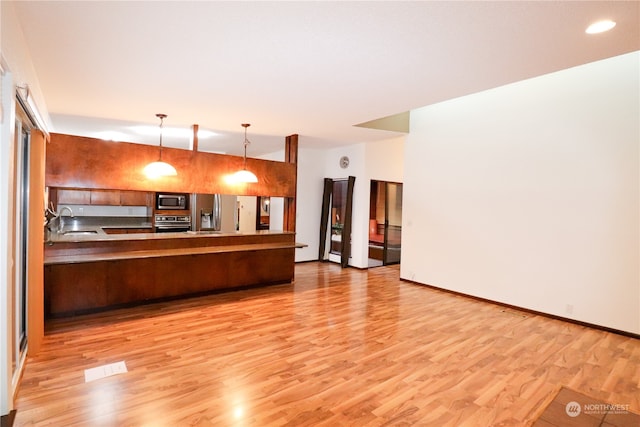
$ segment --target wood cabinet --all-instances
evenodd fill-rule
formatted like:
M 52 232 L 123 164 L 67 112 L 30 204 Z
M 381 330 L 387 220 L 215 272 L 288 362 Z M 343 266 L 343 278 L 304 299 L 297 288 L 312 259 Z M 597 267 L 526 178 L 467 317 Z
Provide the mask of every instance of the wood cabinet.
M 97 190 L 57 188 L 57 204 L 88 205 L 126 206 L 152 206 L 153 196 L 151 192 L 125 190 Z
M 153 206 L 153 193 L 149 192 L 122 190 L 120 192 L 120 205 L 125 206 Z
M 283 283 L 289 283 L 294 279 L 295 251 L 295 233 L 270 233 L 253 235 L 185 236 L 181 238 L 161 237 L 126 239 L 106 239 L 59 243 L 45 247 L 44 299 L 46 317 L 61 317 L 158 300 L 195 295 L 228 289 Z
M 57 189 L 57 204 L 80 204 L 87 205 L 91 204 L 91 190 L 64 189 Z
M 91 198 L 90 205 L 102 205 L 117 206 L 121 205 L 120 196 L 120 190 L 91 190 Z
M 44 301 L 45 316 L 50 313 L 88 310 L 92 308 L 107 305 L 107 282 L 108 278 L 107 271 L 109 263 L 105 262 L 92 263 L 58 266 L 45 266 L 44 271 L 45 280 Z

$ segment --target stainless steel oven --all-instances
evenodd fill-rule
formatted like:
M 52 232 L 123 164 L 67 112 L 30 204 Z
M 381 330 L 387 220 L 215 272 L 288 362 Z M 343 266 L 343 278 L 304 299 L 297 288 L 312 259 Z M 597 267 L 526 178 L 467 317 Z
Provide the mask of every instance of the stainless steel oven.
M 191 215 L 155 215 L 155 233 L 177 232 L 185 232 L 191 229 Z

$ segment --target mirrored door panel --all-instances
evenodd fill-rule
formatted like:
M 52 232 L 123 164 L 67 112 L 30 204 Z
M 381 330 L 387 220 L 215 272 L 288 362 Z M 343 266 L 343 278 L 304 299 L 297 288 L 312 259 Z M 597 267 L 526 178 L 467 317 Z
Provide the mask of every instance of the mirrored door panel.
M 402 210 L 402 184 L 391 182 L 372 180 L 370 190 L 369 231 L 369 267 L 399 263 L 401 252 Z
M 384 251 L 383 265 L 400 263 L 401 245 L 402 217 L 402 184 L 386 182 L 385 184 L 386 188 L 385 207 Z

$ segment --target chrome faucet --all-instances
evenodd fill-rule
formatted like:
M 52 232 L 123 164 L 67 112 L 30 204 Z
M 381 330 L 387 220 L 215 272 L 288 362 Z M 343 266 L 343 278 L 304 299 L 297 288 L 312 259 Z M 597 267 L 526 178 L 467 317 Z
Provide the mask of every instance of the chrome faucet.
M 59 216 L 62 216 L 63 211 L 68 210 L 71 218 L 74 218 L 74 214 L 71 208 L 67 206 L 64 206 L 60 209 Z
M 65 225 L 65 221 L 63 215 L 62 217 L 62 213 L 66 210 L 68 210 L 70 215 L 69 216 L 70 218 L 74 218 L 74 216 L 73 212 L 71 208 L 67 206 L 63 206 L 60 210 L 58 216 L 59 220 L 58 221 L 57 233 L 61 232 L 64 229 Z

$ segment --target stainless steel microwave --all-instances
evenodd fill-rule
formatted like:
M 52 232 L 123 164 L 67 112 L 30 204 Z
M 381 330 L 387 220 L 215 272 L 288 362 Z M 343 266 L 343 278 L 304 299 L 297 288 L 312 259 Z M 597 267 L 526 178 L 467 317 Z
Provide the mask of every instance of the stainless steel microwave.
M 188 195 L 183 193 L 156 193 L 156 210 L 184 210 L 188 209 Z

